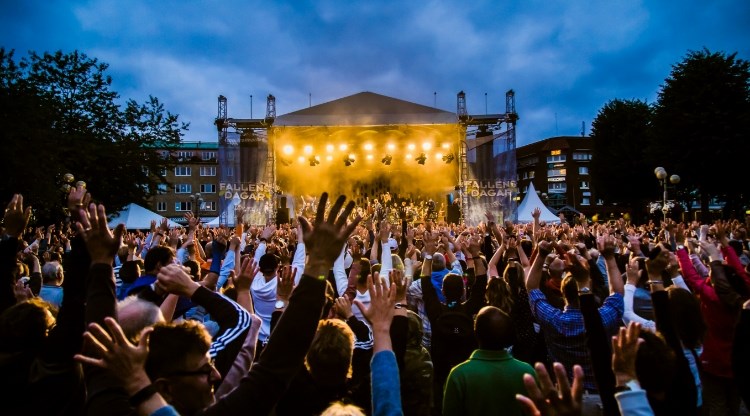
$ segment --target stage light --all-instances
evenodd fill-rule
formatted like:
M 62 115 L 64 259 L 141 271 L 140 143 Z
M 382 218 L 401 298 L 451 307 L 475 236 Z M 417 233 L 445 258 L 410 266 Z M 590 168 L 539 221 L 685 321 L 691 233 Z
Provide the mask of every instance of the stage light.
M 391 143 L 387 144 L 387 149 L 393 151 L 391 150 L 395 150 L 395 145 L 396 144 Z
M 443 156 L 442 159 L 446 164 L 450 164 L 454 159 L 455 158 L 453 154 L 452 153 Z
M 439 152 L 435 154 L 435 158 L 437 159 L 441 159 L 443 158 L 443 154 Z
M 409 148 L 407 149 L 411 151 L 415 149 L 415 145 L 414 144 L 410 144 L 406 147 Z
M 390 154 L 386 154 L 381 161 L 384 165 L 391 165 L 392 160 L 392 156 Z
M 331 153 L 333 152 L 335 148 L 332 144 L 328 144 L 326 147 L 326 151 L 329 153 Z
M 422 153 L 414 160 L 418 162 L 418 164 L 423 165 L 425 164 L 427 158 L 426 157 L 425 153 Z
M 327 157 L 326 155 L 326 160 L 328 161 L 332 161 L 333 159 L 334 158 L 330 155 L 328 155 Z
M 348 147 L 347 144 L 342 144 L 340 145 L 339 146 L 339 150 L 342 151 L 346 151 Z
M 373 159 L 373 155 L 372 154 L 368 154 L 367 156 L 366 154 L 366 158 L 367 160 L 371 160 Z
M 306 145 L 305 147 L 304 145 L 303 152 L 306 154 L 311 154 L 313 151 L 313 147 L 310 145 Z
M 320 162 L 319 160 L 319 156 L 309 157 L 309 162 L 310 166 L 315 166 L 319 164 Z
M 448 149 L 450 148 L 450 144 L 448 143 L 443 143 L 441 147 L 444 149 Z
M 298 159 L 298 160 L 300 163 L 304 163 L 305 162 L 305 158 L 302 156 L 301 155 Z
M 432 144 L 428 142 L 426 142 L 422 144 L 422 146 L 423 150 L 428 151 L 432 148 Z
M 294 149 L 293 150 L 293 146 L 289 145 L 285 145 L 283 148 L 283 153 L 286 154 L 292 154 Z
M 364 149 L 367 151 L 371 151 L 373 149 L 373 145 L 371 143 L 367 143 L 364 145 Z

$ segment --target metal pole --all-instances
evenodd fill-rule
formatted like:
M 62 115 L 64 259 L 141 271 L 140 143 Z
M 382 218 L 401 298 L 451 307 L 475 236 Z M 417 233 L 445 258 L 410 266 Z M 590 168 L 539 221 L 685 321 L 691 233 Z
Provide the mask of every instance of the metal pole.
M 664 189 L 663 196 L 663 207 L 662 209 L 664 218 L 664 222 L 666 222 L 667 218 L 667 214 L 668 210 L 667 205 L 667 180 L 666 178 L 662 180 Z

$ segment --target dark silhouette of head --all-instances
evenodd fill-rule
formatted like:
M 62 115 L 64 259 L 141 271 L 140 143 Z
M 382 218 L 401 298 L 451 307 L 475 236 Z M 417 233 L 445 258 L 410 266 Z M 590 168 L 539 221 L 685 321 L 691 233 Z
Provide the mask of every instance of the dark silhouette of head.
M 493 306 L 486 306 L 480 310 L 476 317 L 474 329 L 478 344 L 479 349 L 490 350 L 502 350 L 508 348 L 514 344 L 515 340 L 515 334 L 512 320 L 509 315 L 498 308 Z

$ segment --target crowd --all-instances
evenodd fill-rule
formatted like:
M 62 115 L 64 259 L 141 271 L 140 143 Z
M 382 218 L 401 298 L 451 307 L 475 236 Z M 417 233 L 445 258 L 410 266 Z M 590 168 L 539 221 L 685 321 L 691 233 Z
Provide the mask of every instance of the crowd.
M 325 193 L 293 223 L 244 228 L 239 210 L 236 228 L 207 228 L 189 213 L 186 228 L 169 228 L 166 221 L 145 231 L 108 228 L 105 206 L 93 204 L 85 188 L 77 186 L 68 195 L 69 222 L 28 229 L 30 211 L 16 194 L 4 212 L 0 250 L 0 383 L 2 414 L 185 415 L 546 415 L 745 415 L 750 396 L 750 249 L 746 222 L 634 224 L 621 220 L 611 224 L 542 224 L 536 209 L 532 224 L 496 223 L 492 213 L 477 227 L 371 214 L 363 222 L 354 201 L 330 200 Z

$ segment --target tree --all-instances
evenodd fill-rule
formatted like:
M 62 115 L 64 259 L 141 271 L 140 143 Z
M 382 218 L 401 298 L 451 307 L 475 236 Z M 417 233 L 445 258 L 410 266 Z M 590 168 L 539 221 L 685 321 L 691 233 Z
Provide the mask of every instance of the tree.
M 630 208 L 635 221 L 641 220 L 648 200 L 655 198 L 658 188 L 652 173 L 654 169 L 645 150 L 652 137 L 652 128 L 653 108 L 644 101 L 615 99 L 604 105 L 592 123 L 592 133 L 593 145 L 591 166 L 592 180 L 596 195 L 608 203 L 614 203 Z
M 144 203 L 155 191 L 158 183 L 167 183 L 162 170 L 172 168 L 171 160 L 158 157 L 155 147 L 170 147 L 178 144 L 188 125 L 179 121 L 178 116 L 166 111 L 156 97 L 150 97 L 144 105 L 128 99 L 124 109 L 117 104 L 120 95 L 111 89 L 112 79 L 106 73 L 108 65 L 77 51 L 37 54 L 33 52 L 16 64 L 13 53 L 0 48 L 0 129 L 7 152 L 1 172 L 4 178 L 0 187 L 0 200 L 8 200 L 13 193 L 21 192 L 34 208 L 36 217 L 46 221 L 60 219 L 63 194 L 60 189 L 63 175 L 69 173 L 86 182 L 89 190 L 113 212 L 131 202 Z
M 680 62 L 673 66 L 659 93 L 654 122 L 656 137 L 649 150 L 650 154 L 663 155 L 669 161 L 664 163 L 668 172 L 680 175 L 682 179 L 680 187 L 688 192 L 695 190 L 699 196 L 703 221 L 708 220 L 709 202 L 711 198 L 723 198 L 736 216 L 750 197 L 746 183 L 737 181 L 746 176 L 747 156 L 750 151 L 750 65 L 747 61 L 736 58 L 736 53 L 728 55 L 705 49 L 701 51 L 692 51 Z

